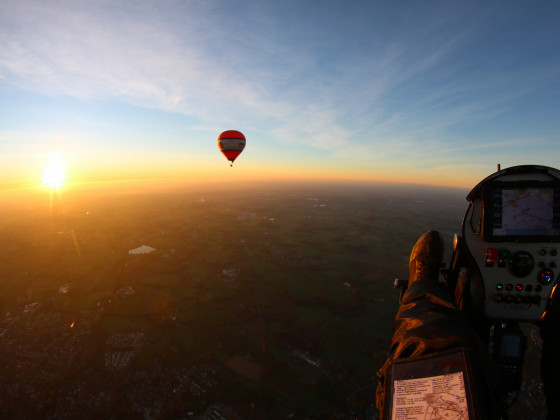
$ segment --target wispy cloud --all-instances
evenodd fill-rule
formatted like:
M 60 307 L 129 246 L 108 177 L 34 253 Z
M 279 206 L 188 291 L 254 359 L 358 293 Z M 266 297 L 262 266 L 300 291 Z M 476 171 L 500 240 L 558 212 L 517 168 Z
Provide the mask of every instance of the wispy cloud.
M 0 3 L 0 81 L 20 89 L 50 95 L 63 95 L 86 99 L 117 100 L 143 107 L 165 110 L 190 116 L 196 128 L 208 129 L 236 122 L 266 133 L 278 143 L 306 146 L 342 159 L 384 161 L 397 159 L 439 162 L 449 154 L 494 148 L 485 145 L 486 141 L 456 129 L 487 124 L 493 119 L 511 112 L 512 104 L 555 81 L 560 73 L 558 59 L 543 66 L 544 55 L 511 68 L 503 67 L 504 57 L 513 60 L 516 52 L 507 53 L 496 47 L 486 48 L 483 37 L 500 33 L 498 7 L 475 8 L 468 5 L 428 5 L 412 2 L 405 7 L 383 6 L 362 2 L 342 6 L 334 3 L 317 5 L 298 2 L 236 2 L 235 7 L 224 2 L 176 1 L 48 1 L 20 0 Z M 462 141 L 469 145 L 455 146 Z
M 161 3 L 161 9 L 150 3 L 130 3 L 126 8 L 111 2 L 15 2 L 4 14 L 1 37 L 0 72 L 8 81 L 24 89 L 50 94 L 102 99 L 115 98 L 141 105 L 206 117 L 229 109 L 254 108 L 259 102 L 259 89 L 239 70 L 241 65 L 211 49 L 212 22 L 192 3 Z M 174 22 L 172 16 L 175 11 L 181 15 L 181 22 Z

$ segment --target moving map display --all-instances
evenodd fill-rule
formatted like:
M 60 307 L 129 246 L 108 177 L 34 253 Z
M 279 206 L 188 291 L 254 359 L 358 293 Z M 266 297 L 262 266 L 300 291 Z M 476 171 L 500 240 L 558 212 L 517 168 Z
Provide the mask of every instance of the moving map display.
M 494 202 L 493 227 L 492 232 L 495 237 L 524 236 L 558 236 L 560 232 L 560 227 L 558 215 L 559 206 L 557 190 L 553 187 L 541 188 L 497 188 L 493 193 Z

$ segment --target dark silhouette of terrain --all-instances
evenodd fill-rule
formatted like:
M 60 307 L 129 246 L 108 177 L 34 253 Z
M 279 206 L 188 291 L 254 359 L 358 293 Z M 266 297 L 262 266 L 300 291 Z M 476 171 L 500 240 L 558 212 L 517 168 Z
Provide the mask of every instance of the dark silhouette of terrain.
M 448 252 L 453 233 L 459 232 L 465 208 L 465 190 L 391 184 L 321 183 L 173 186 L 154 185 L 76 186 L 50 194 L 46 189 L 0 195 L 0 415 L 4 418 L 223 418 L 264 418 L 277 419 L 331 416 L 374 419 L 375 373 L 385 358 L 399 296 L 392 286 L 393 277 L 407 277 L 410 247 L 426 229 L 438 229 L 448 240 Z M 533 399 L 525 403 L 523 416 L 540 414 L 539 402 Z M 526 387 L 531 393 L 541 384 L 539 379 Z

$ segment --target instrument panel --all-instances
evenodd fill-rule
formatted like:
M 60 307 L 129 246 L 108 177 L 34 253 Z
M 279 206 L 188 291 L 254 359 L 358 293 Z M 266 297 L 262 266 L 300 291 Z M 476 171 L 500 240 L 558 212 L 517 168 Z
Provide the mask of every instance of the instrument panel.
M 476 186 L 466 198 L 471 202 L 463 222 L 463 243 L 469 253 L 472 267 L 471 272 L 472 281 L 483 284 L 478 298 L 483 300 L 484 315 L 489 318 L 505 320 L 538 320 L 544 316 L 550 298 L 558 282 L 560 271 L 560 170 L 541 166 L 520 166 L 497 172 Z

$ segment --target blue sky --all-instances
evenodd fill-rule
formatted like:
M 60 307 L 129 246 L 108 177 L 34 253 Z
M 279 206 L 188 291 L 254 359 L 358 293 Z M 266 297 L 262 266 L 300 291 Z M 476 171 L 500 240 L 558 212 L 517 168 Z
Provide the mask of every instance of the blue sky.
M 4 0 L 0 2 L 0 160 L 6 180 L 38 177 L 47 153 L 61 150 L 67 162 L 67 178 L 98 174 L 104 170 L 121 176 L 170 175 L 180 178 L 223 177 L 378 179 L 469 187 L 495 170 L 497 162 L 505 166 L 533 163 L 559 167 L 560 148 L 560 3 L 549 1 L 530 2 L 420 1 L 381 2 L 361 1 L 50 1 Z M 239 129 L 247 136 L 247 147 L 232 169 L 216 149 L 217 134 L 228 129 Z

